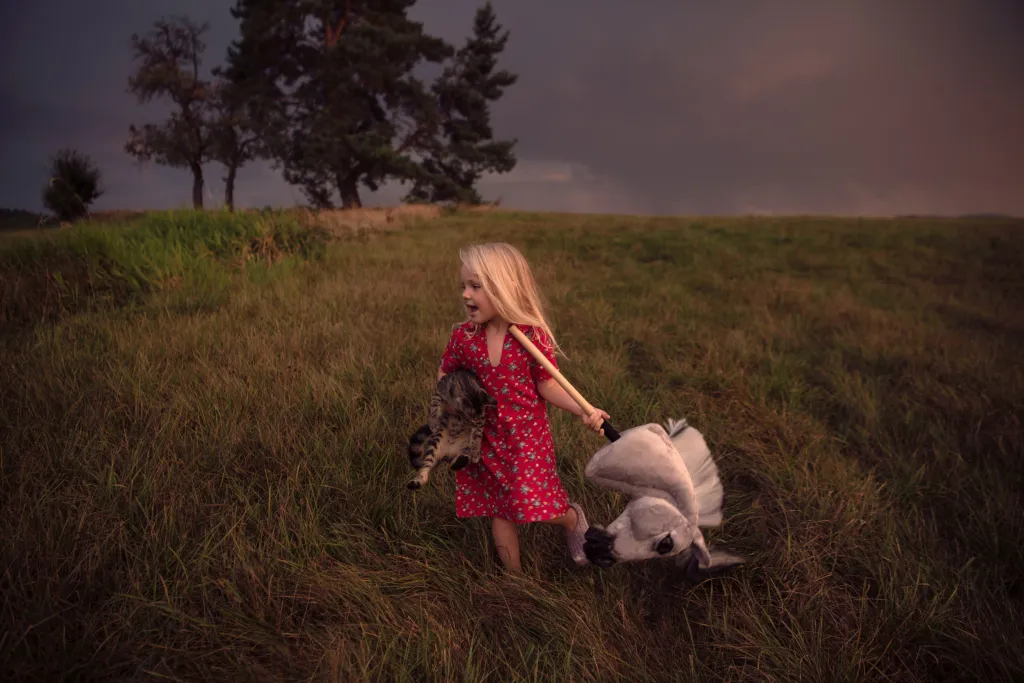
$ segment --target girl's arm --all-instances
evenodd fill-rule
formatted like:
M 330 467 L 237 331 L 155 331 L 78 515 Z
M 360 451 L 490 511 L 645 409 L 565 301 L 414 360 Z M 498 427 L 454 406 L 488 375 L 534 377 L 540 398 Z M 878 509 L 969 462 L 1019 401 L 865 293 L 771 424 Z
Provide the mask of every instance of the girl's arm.
M 552 378 L 543 382 L 538 385 L 538 392 L 543 399 L 559 408 L 578 416 L 583 416 L 583 412 L 581 408 L 563 388 Z
M 553 378 L 538 384 L 538 392 L 542 398 L 554 405 L 580 417 L 588 427 L 603 436 L 604 432 L 601 427 L 602 423 L 611 417 L 603 410 L 594 406 L 594 411 L 589 417 L 585 416 L 582 409 Z
M 591 429 L 603 435 L 602 422 L 611 417 L 603 410 L 594 406 L 593 411 L 589 417 L 585 415 L 583 410 L 576 402 L 546 370 L 539 364 L 531 364 L 531 374 L 537 385 L 538 394 L 546 401 L 578 417 Z M 541 351 L 557 369 L 557 364 L 550 346 L 542 343 Z

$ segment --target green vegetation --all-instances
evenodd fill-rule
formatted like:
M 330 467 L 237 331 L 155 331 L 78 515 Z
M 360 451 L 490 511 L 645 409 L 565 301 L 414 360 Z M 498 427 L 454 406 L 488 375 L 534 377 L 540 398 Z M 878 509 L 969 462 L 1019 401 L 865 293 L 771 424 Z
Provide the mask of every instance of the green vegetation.
M 293 215 L 283 211 L 255 213 L 199 212 L 188 210 L 143 215 L 117 228 L 103 223 L 84 223 L 72 229 L 0 243 L 0 281 L 4 282 L 0 298 L 0 322 L 10 329 L 21 324 L 54 317 L 86 308 L 121 306 L 138 302 L 142 295 L 161 289 L 180 289 L 185 298 L 202 289 L 208 296 L 227 285 L 232 267 L 277 260 L 290 255 L 306 258 L 319 256 L 329 236 L 326 230 L 316 225 L 304 225 Z
M 76 150 L 66 148 L 58 151 L 50 160 L 50 176 L 42 193 L 43 204 L 50 210 L 59 221 L 73 221 L 88 215 L 90 205 L 104 193 L 100 186 L 101 173 L 89 157 Z
M 80 307 L 7 338 L 0 389 L 0 673 L 44 679 L 278 680 L 497 680 L 1006 681 L 1024 678 L 1024 516 L 1024 430 L 1023 225 L 1002 220 L 656 219 L 464 212 L 326 246 L 309 259 L 296 244 L 320 244 L 285 216 L 158 214 L 115 228 L 94 228 L 5 246 L 0 254 L 3 299 L 26 311 L 41 299 L 10 294 L 13 279 L 57 271 L 81 293 L 106 281 L 137 293 L 133 308 Z M 487 522 L 453 518 L 453 476 L 440 470 L 420 494 L 406 492 L 405 440 L 422 420 L 438 359 L 459 312 L 458 246 L 497 238 L 520 245 L 535 267 L 567 357 L 559 365 L 586 398 L 608 410 L 618 428 L 684 416 L 705 434 L 726 482 L 726 523 L 709 540 L 749 555 L 751 564 L 726 577 L 688 587 L 669 563 L 652 562 L 604 571 L 572 566 L 558 530 L 529 527 L 523 535 L 524 576 L 504 576 L 490 546 Z M 594 524 L 608 522 L 621 511 L 621 499 L 584 481 L 582 468 L 603 441 L 565 413 L 551 409 L 561 475 Z M 229 268 L 243 246 L 281 230 L 290 259 L 269 267 Z M 204 268 L 221 274 L 221 293 L 202 307 L 170 304 L 204 299 Z

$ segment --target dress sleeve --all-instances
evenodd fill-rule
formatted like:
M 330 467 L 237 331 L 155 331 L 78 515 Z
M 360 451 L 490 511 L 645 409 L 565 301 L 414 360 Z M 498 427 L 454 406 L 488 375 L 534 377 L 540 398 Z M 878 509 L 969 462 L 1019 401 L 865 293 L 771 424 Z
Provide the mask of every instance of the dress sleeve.
M 452 333 L 448 343 L 443 353 L 440 364 L 440 371 L 445 374 L 449 374 L 463 366 L 463 360 L 461 356 L 459 341 L 461 334 L 461 329 L 455 328 Z
M 528 337 L 548 361 L 557 369 L 558 365 L 550 338 L 541 328 L 536 327 L 532 327 L 527 335 Z M 552 375 L 530 354 L 530 372 L 533 379 L 537 385 L 552 378 Z

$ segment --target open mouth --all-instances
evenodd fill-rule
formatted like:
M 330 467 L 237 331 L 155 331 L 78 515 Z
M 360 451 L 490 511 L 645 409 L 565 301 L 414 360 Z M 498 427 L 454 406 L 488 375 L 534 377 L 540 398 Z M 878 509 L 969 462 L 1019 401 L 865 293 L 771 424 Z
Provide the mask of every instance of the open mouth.
M 471 315 L 475 314 L 478 310 L 478 307 L 474 306 L 470 304 L 466 304 L 466 308 L 469 314 Z

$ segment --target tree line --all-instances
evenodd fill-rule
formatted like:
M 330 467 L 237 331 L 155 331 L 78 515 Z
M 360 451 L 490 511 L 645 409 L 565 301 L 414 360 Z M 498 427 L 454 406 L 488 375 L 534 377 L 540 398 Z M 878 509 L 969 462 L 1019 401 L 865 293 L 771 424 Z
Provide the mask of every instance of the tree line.
M 485 173 L 505 173 L 515 168 L 514 140 L 495 140 L 491 122 L 491 107 L 519 77 L 497 66 L 510 34 L 500 26 L 490 1 L 476 9 L 471 32 L 460 48 L 426 32 L 422 25 L 406 16 L 416 0 L 236 0 L 230 15 L 239 22 L 240 34 L 228 47 L 224 62 L 204 77 L 202 67 L 208 23 L 199 24 L 187 17 L 160 18 L 146 35 L 132 35 L 134 68 L 127 85 L 139 102 L 169 101 L 173 110 L 165 122 L 131 125 L 124 150 L 134 158 L 191 171 L 193 207 L 203 208 L 204 165 L 215 161 L 224 167 L 225 206 L 233 210 L 237 173 L 248 161 L 268 159 L 288 183 L 299 187 L 314 208 L 360 208 L 362 187 L 375 191 L 387 181 L 398 181 L 409 188 L 403 201 L 481 203 L 476 184 Z M 79 154 L 73 165 L 95 181 L 99 173 Z M 430 82 L 414 72 L 432 64 L 439 74 Z M 74 183 L 56 183 L 66 189 Z
M 476 11 L 471 35 L 460 49 L 425 32 L 422 25 L 406 17 L 416 0 L 238 0 L 230 13 L 239 22 L 241 35 L 228 47 L 225 64 L 213 69 L 210 81 L 199 76 L 206 24 L 198 25 L 186 18 L 158 21 L 150 35 L 132 38 L 138 67 L 128 86 L 142 103 L 161 96 L 174 103 L 175 111 L 165 123 L 131 127 L 126 151 L 137 158 L 189 169 L 193 177 L 193 205 L 203 206 L 203 164 L 214 160 L 225 166 L 225 204 L 232 208 L 237 169 L 254 158 L 270 159 L 290 184 L 300 186 L 314 207 L 332 207 L 337 195 L 343 208 L 361 207 L 360 187 L 374 190 L 390 179 L 411 185 L 406 201 L 481 201 L 474 185 L 485 172 L 506 172 L 514 168 L 513 141 L 494 141 L 489 108 L 518 77 L 497 68 L 497 58 L 508 40 L 489 2 Z M 413 73 L 423 64 L 439 64 L 442 73 L 430 84 Z

